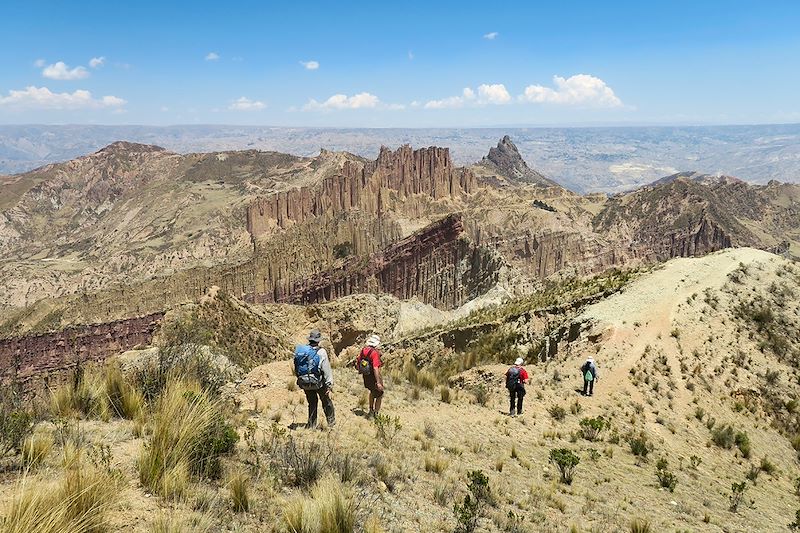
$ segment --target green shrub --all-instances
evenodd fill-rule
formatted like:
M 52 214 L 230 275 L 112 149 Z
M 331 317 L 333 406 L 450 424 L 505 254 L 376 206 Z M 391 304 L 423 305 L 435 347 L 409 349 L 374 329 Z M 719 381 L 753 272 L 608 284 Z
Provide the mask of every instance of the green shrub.
M 727 449 L 731 449 L 736 441 L 736 433 L 733 427 L 727 424 L 713 428 L 711 431 L 712 435 L 712 442 L 718 446 Z
M 666 459 L 662 458 L 657 462 L 656 469 L 656 475 L 660 486 L 667 489 L 671 492 L 673 492 L 677 484 L 677 479 L 676 475 L 667 469 L 668 463 Z
M 603 431 L 609 427 L 609 422 L 601 416 L 594 418 L 583 418 L 580 422 L 580 426 L 583 438 L 592 442 L 598 439 Z
M 796 530 L 800 530 L 800 509 L 798 509 L 795 514 L 795 518 L 793 522 L 789 524 L 789 528 L 794 531 Z
M 489 397 L 489 393 L 485 385 L 481 384 L 473 388 L 473 393 L 475 397 L 476 401 L 479 405 L 484 406 L 488 403 Z
M 777 466 L 773 463 L 765 456 L 762 459 L 759 466 L 760 470 L 766 473 L 771 476 L 774 476 L 777 472 Z
M 468 474 L 468 493 L 461 504 L 456 503 L 454 507 L 454 512 L 457 524 L 455 531 L 457 533 L 471 533 L 477 530 L 478 520 L 485 504 L 494 504 L 487 476 L 482 471 L 470 471 Z
M 168 498 L 181 496 L 187 485 L 189 474 L 217 480 L 221 474 L 220 456 L 233 450 L 239 435 L 225 420 L 219 402 L 210 399 L 194 385 L 178 382 L 169 382 L 156 405 L 152 437 L 143 449 L 138 461 L 140 482 L 152 492 Z
M 552 418 L 557 421 L 561 421 L 565 419 L 566 415 L 566 410 L 562 406 L 558 405 L 554 405 L 547 409 L 549 413 Z
M 739 483 L 733 483 L 731 487 L 731 493 L 729 496 L 729 510 L 734 513 L 738 511 L 738 508 L 742 501 L 748 484 L 744 481 Z
M 24 410 L 15 407 L 11 405 L 0 405 L 0 456 L 4 456 L 11 452 L 17 453 L 21 452 L 24 441 L 32 431 L 34 424 L 34 420 L 32 415 Z
M 749 438 L 746 432 L 737 432 L 734 440 L 736 445 L 739 449 L 743 457 L 749 459 L 751 456 L 751 443 Z
M 644 458 L 645 459 L 652 448 L 645 432 L 631 435 L 627 438 L 633 455 Z
M 558 469 L 560 474 L 560 481 L 565 484 L 571 484 L 573 480 L 575 470 L 580 461 L 579 457 L 569 450 L 564 448 L 552 449 L 549 454 L 550 460 Z
M 390 417 L 389 415 L 377 414 L 374 419 L 374 424 L 376 428 L 376 436 L 381 443 L 388 448 L 391 446 L 402 427 L 399 417 Z

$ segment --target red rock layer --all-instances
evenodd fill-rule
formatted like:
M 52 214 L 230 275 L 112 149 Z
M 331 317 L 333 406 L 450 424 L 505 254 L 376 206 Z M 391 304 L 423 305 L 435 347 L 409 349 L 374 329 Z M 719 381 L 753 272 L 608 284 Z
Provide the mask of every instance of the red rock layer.
M 52 333 L 4 339 L 0 340 L 0 380 L 5 382 L 14 379 L 26 386 L 32 378 L 60 372 L 73 367 L 78 363 L 96 362 L 130 349 L 138 345 L 148 345 L 163 319 L 164 313 L 156 313 L 150 315 L 100 324 L 78 326 Z

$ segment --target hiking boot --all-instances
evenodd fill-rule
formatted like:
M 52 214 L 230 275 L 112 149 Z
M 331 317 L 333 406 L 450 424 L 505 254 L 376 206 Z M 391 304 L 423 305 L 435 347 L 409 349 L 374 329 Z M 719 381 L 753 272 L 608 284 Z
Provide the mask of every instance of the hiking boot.
M 330 421 L 328 421 L 327 425 L 328 429 L 333 429 L 336 425 L 336 421 L 334 420 Z
M 523 412 L 522 410 L 518 411 L 517 414 L 518 416 L 522 416 Z
M 516 411 L 513 409 L 511 409 L 509 413 L 509 416 L 513 417 L 516 416 Z
M 375 411 L 370 410 L 366 416 L 367 421 L 368 420 L 371 420 L 375 418 L 376 414 Z

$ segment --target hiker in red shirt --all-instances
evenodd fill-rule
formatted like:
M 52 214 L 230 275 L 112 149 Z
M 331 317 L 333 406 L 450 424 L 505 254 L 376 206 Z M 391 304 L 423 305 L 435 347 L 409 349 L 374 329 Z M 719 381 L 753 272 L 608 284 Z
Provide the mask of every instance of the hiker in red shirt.
M 524 361 L 521 357 L 516 359 L 514 365 L 510 367 L 506 373 L 506 386 L 510 395 L 510 416 L 522 415 L 523 409 L 523 400 L 526 393 L 524 385 L 529 381 L 529 376 L 527 372 L 522 366 Z
M 356 367 L 359 373 L 362 374 L 365 388 L 369 390 L 369 411 L 368 418 L 373 418 L 378 415 L 381 407 L 382 398 L 384 391 L 381 369 L 382 364 L 381 355 L 377 348 L 380 343 L 380 339 L 377 335 L 373 334 L 368 339 L 365 346 L 361 351 L 356 360 Z

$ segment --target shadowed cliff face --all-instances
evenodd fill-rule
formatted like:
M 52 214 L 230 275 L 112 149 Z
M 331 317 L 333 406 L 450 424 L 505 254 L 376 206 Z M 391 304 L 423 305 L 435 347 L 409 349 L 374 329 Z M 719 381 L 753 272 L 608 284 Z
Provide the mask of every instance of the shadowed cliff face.
M 455 308 L 484 293 L 497 283 L 503 262 L 499 257 L 488 250 L 477 247 L 461 235 L 464 229 L 461 217 L 453 215 L 445 218 L 366 258 L 355 257 L 334 268 L 294 282 L 284 287 L 276 286 L 273 292 L 246 295 L 245 300 L 257 303 L 279 302 L 305 304 L 314 304 L 358 293 L 371 292 L 387 293 L 402 299 L 417 298 L 426 303 L 443 308 Z

